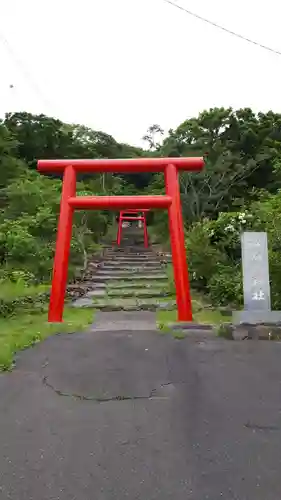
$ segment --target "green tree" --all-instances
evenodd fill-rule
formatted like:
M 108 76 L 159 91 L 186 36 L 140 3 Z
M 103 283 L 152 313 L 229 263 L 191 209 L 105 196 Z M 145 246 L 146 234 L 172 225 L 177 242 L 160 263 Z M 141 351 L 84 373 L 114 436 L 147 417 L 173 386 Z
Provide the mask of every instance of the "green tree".
M 31 166 L 36 168 L 36 163 L 39 158 L 60 158 L 67 157 L 71 158 L 75 153 L 75 149 L 73 146 L 73 141 L 72 132 L 67 129 L 61 121 L 42 115 L 33 115 L 29 113 L 8 113 L 5 118 L 4 123 L 18 143 L 17 153 L 18 157 L 26 161 Z
M 152 151 L 159 151 L 161 146 L 160 142 L 159 142 L 164 134 L 164 131 L 159 124 L 152 124 L 148 129 L 145 135 L 143 136 L 142 140 L 148 143 L 149 150 Z
M 248 108 L 234 111 L 230 108 L 215 108 L 202 112 L 199 116 L 185 121 L 174 131 L 170 130 L 168 137 L 164 140 L 160 153 L 164 156 L 191 156 L 204 155 L 206 159 L 206 166 L 203 172 L 195 175 L 186 173 L 181 176 L 181 187 L 185 217 L 188 221 L 197 220 L 206 215 L 215 217 L 220 211 L 231 209 L 236 206 L 242 206 L 255 198 L 256 192 L 255 188 L 265 187 L 275 193 L 280 184 L 274 168 L 276 158 L 280 158 L 281 152 L 281 115 L 270 112 L 266 114 L 260 113 L 256 115 Z
M 0 121 L 0 190 L 6 187 L 8 183 L 18 175 L 19 175 L 23 168 L 23 163 L 16 158 L 17 152 L 18 142 L 14 138 L 5 125 Z

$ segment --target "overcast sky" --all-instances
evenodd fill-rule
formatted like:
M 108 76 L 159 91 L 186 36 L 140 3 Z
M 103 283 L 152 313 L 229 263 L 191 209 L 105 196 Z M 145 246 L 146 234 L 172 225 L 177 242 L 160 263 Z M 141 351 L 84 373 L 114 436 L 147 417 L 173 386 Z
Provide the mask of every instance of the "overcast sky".
M 200 111 L 214 106 L 251 107 L 255 110 L 281 112 L 281 57 L 236 38 L 194 18 L 161 0 L 0 0 L 0 116 L 9 111 L 27 111 L 55 116 L 66 122 L 84 124 L 111 134 L 118 140 L 138 145 L 150 124 L 158 123 L 166 130 L 177 127 L 186 118 L 197 115 Z M 281 37 L 280 24 L 281 4 L 276 0 L 268 0 L 259 4 L 254 0 L 237 0 L 231 3 L 224 0 L 173 0 L 180 5 L 247 37 L 281 51 Z

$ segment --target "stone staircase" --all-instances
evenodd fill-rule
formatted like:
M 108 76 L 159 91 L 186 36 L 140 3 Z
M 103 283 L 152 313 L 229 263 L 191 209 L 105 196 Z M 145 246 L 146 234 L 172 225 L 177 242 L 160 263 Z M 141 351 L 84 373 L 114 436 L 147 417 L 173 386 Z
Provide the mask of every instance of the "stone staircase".
M 111 246 L 106 249 L 102 260 L 98 265 L 94 262 L 90 262 L 84 280 L 86 291 L 84 295 L 73 302 L 73 307 L 91 307 L 95 309 L 108 311 L 121 310 L 129 311 L 140 310 L 174 309 L 176 305 L 174 297 L 170 296 L 166 269 L 167 263 L 170 259 L 170 255 L 160 256 L 153 247 L 145 248 L 140 240 L 142 236 L 139 231 L 127 231 L 124 235 L 121 247 Z

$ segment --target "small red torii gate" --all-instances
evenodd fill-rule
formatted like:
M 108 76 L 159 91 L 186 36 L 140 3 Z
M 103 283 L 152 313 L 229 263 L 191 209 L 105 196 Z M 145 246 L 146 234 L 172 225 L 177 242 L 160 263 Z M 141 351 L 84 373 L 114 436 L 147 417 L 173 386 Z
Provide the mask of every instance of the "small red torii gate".
M 54 262 L 53 275 L 48 318 L 48 322 L 62 322 L 64 305 L 65 292 L 67 284 L 68 266 L 72 229 L 73 210 L 78 209 L 110 209 L 114 210 L 139 209 L 168 209 L 169 226 L 178 312 L 178 321 L 192 321 L 192 309 L 186 257 L 178 175 L 180 171 L 200 171 L 204 165 L 203 157 L 194 157 L 186 158 L 179 157 L 175 158 L 144 158 L 122 159 L 78 159 L 38 160 L 38 171 L 42 173 L 50 173 L 63 174 L 63 181 L 56 247 Z M 165 178 L 166 195 L 128 196 L 76 196 L 76 178 L 78 173 L 101 173 L 104 172 L 118 173 L 159 172 L 164 172 Z
M 143 209 L 139 210 L 135 209 L 130 209 L 132 210 L 120 211 L 119 216 L 119 218 L 117 236 L 116 242 L 119 247 L 121 243 L 122 227 L 122 222 L 125 221 L 142 221 L 143 223 L 144 239 L 144 246 L 148 248 L 148 235 L 146 217 L 146 213 L 149 212 L 149 209 Z M 129 214 L 135 214 L 135 216 L 131 215 L 126 215 Z M 138 214 L 143 214 L 141 215 Z

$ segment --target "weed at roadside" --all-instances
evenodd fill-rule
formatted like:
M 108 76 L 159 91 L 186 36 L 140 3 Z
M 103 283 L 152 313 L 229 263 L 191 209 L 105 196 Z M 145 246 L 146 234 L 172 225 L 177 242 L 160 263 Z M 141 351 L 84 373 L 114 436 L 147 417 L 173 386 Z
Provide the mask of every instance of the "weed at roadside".
M 72 333 L 76 331 L 80 332 L 86 329 L 93 321 L 93 311 L 85 309 L 74 309 L 66 307 L 64 314 L 64 322 L 53 324 L 47 322 L 47 313 L 34 313 L 30 312 L 25 314 L 20 314 L 15 317 L 7 318 L 0 318 L 0 372 L 11 369 L 15 353 L 21 350 L 31 346 L 43 340 L 51 335 L 59 333 Z

